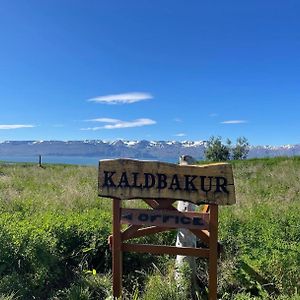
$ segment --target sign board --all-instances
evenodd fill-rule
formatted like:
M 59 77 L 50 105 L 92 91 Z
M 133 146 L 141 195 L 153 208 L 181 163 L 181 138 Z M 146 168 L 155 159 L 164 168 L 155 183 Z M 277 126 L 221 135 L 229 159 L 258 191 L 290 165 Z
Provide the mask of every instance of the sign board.
M 138 209 L 121 209 L 121 223 L 126 224 L 155 226 L 171 228 L 180 228 L 197 229 L 204 230 L 208 229 L 209 217 L 209 213 L 185 212 L 174 211 L 166 210 L 160 210 Z
M 116 159 L 112 160 L 101 160 L 99 163 L 98 186 L 99 184 L 99 196 L 121 199 L 171 199 L 189 201 L 197 204 L 208 203 L 206 204 L 229 205 L 235 203 L 235 194 L 233 174 L 231 165 L 227 163 L 220 163 L 204 165 L 181 165 L 152 161 L 142 161 L 127 159 Z
M 112 204 L 113 208 L 113 233 L 109 241 L 112 251 L 113 298 L 120 298 L 122 290 L 122 252 L 131 251 L 142 253 L 196 256 L 208 259 L 209 275 L 209 300 L 217 300 L 217 268 L 218 246 L 218 205 L 227 205 L 235 203 L 235 194 L 233 174 L 231 164 L 221 163 L 205 165 L 181 165 L 152 161 L 141 161 L 126 159 L 116 159 L 114 160 L 103 160 L 99 162 L 99 171 L 98 178 L 99 196 L 113 198 Z M 202 240 L 206 247 L 182 247 L 162 245 L 152 245 L 131 243 L 127 240 L 173 229 L 175 228 L 186 228 Z M 180 212 L 172 204 L 177 200 L 189 201 L 196 204 L 209 203 L 209 209 L 201 212 Z M 122 201 L 131 199 L 141 199 L 153 209 L 122 208 Z M 127 228 L 122 231 L 122 224 L 129 224 Z

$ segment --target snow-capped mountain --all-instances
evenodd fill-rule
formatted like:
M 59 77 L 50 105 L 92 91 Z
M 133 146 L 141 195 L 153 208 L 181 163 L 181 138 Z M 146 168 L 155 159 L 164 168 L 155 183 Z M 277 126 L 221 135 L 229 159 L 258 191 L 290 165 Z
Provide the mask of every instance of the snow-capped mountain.
M 118 140 L 114 141 L 94 140 L 86 140 L 82 141 L 6 141 L 0 142 L 0 156 L 26 155 L 69 156 L 87 156 L 112 158 L 123 157 L 142 159 L 169 160 L 176 161 L 180 155 L 190 155 L 198 159 L 203 159 L 206 142 L 204 141 L 146 141 L 148 140 L 134 141 Z M 300 145 L 286 145 L 282 146 L 254 146 L 250 147 L 250 151 L 248 157 L 264 157 L 300 155 Z
M 153 159 L 176 160 L 181 154 L 191 155 L 199 159 L 203 159 L 204 147 L 205 142 L 199 141 L 195 142 L 187 141 L 182 142 L 174 141 L 146 141 L 148 140 L 134 141 L 118 140 L 114 141 L 92 140 L 85 140 L 83 141 L 8 141 L 0 142 L 0 156 L 11 155 L 49 155 L 80 156 L 95 156 L 111 158 L 114 157 L 126 157 L 146 159 Z

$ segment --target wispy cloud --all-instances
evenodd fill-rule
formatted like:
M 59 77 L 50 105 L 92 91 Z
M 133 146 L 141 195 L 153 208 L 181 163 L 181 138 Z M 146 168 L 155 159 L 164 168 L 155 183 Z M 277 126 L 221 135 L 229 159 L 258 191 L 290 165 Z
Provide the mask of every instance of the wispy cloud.
M 187 135 L 184 133 L 178 133 L 174 135 L 178 137 L 183 137 Z
M 211 113 L 210 112 L 209 117 L 217 117 L 219 115 L 216 113 Z
M 5 125 L 0 125 L 0 130 L 9 130 L 14 129 L 27 128 L 31 128 L 35 127 L 34 125 L 18 124 L 9 124 Z
M 152 99 L 153 97 L 150 93 L 140 92 L 129 92 L 131 93 L 113 94 L 102 96 L 95 97 L 88 100 L 88 101 L 93 102 L 107 104 L 129 104 L 145 100 Z
M 182 119 L 179 118 L 175 118 L 174 121 L 179 123 L 183 122 Z
M 151 119 L 144 118 L 138 119 L 131 121 L 125 121 L 116 119 L 106 118 L 100 118 L 96 119 L 89 120 L 92 121 L 104 123 L 108 123 L 107 125 L 95 127 L 83 128 L 80 130 L 94 130 L 92 131 L 103 129 L 113 129 L 128 128 L 139 127 L 156 124 L 156 121 L 155 121 Z
M 226 121 L 222 121 L 221 124 L 241 124 L 249 122 L 246 120 L 228 120 Z
M 88 122 L 96 122 L 111 123 L 116 123 L 120 122 L 120 120 L 111 118 L 98 118 L 94 119 L 85 120 Z

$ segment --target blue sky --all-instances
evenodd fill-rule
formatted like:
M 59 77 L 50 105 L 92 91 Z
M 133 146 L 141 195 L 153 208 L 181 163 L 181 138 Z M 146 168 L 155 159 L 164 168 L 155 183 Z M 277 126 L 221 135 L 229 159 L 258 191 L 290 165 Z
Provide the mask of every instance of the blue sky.
M 187 1 L 125 0 L 114 1 L 36 0 L 2 0 L 0 7 L 0 140 L 72 140 L 89 139 L 206 140 L 213 135 L 234 139 L 240 136 L 246 136 L 251 144 L 295 144 L 300 142 L 299 123 L 300 99 L 300 6 L 299 0 L 273 1 L 213 1 L 191 0 Z

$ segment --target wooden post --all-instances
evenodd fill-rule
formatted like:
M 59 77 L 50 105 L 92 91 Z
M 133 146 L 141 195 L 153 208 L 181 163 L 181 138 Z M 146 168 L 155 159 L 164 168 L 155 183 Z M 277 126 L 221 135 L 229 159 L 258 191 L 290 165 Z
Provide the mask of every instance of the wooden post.
M 42 157 L 43 156 L 39 155 L 39 167 L 42 167 Z
M 121 296 L 122 288 L 122 253 L 121 226 L 121 222 L 120 224 L 121 216 L 121 200 L 114 198 L 113 201 L 113 225 L 112 248 L 112 263 L 113 285 L 113 296 L 115 300 Z
M 218 205 L 212 204 L 210 206 L 210 213 L 209 230 L 210 234 L 209 243 L 209 300 L 216 300 L 217 298 L 217 269 L 218 247 Z

